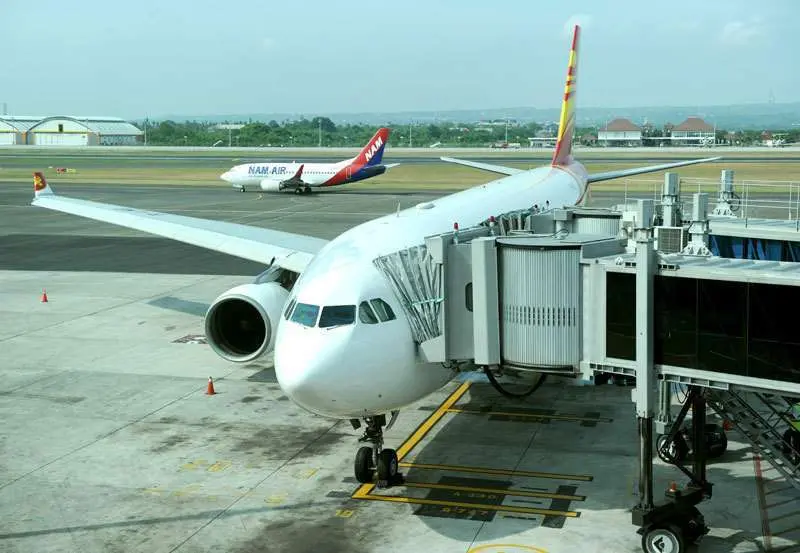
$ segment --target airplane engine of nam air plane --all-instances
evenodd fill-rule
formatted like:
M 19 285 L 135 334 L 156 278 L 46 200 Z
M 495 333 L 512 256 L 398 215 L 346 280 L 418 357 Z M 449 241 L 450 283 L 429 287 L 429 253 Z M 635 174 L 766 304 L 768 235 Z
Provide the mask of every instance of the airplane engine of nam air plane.
M 225 292 L 215 299 L 206 313 L 205 322 L 205 331 L 208 342 L 217 354 L 229 361 L 240 363 L 247 363 L 269 353 L 274 349 L 278 323 L 289 292 L 280 282 L 250 283 L 237 286 Z
M 270 192 L 279 192 L 284 188 L 282 180 L 268 179 L 263 179 L 260 183 L 260 187 L 263 191 Z

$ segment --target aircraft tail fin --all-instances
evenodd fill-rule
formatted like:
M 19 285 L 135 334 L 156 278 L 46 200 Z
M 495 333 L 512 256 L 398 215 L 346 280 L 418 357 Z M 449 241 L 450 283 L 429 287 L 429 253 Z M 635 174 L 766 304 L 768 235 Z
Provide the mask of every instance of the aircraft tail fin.
M 378 130 L 354 160 L 354 163 L 358 165 L 369 166 L 379 165 L 381 163 L 384 150 L 390 134 L 390 129 L 383 127 Z
M 34 193 L 37 198 L 43 195 L 53 195 L 54 193 L 49 186 L 43 173 L 38 171 L 33 173 Z
M 569 59 L 564 95 L 562 103 L 556 147 L 552 161 L 552 165 L 568 165 L 572 157 L 572 145 L 576 122 L 575 109 L 575 97 L 576 85 L 579 35 L 580 27 L 575 24 Z

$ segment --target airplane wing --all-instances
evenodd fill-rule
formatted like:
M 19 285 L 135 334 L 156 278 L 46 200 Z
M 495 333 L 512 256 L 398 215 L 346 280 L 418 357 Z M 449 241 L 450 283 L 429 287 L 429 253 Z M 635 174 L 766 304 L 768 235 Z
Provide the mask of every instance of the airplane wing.
M 41 173 L 34 173 L 35 197 L 31 205 L 88 218 L 142 231 L 211 250 L 266 264 L 272 263 L 290 271 L 300 273 L 327 241 L 313 237 L 227 222 L 217 221 L 136 209 L 127 207 L 59 196 L 54 194 Z
M 634 168 L 592 174 L 588 176 L 587 182 L 591 183 L 624 177 L 652 172 L 656 172 L 678 167 L 719 160 L 722 156 L 708 158 L 691 160 Z
M 520 169 L 491 164 L 484 163 L 447 157 L 440 157 L 441 160 L 446 162 L 458 164 L 489 171 L 506 175 L 512 175 L 524 172 L 524 170 Z

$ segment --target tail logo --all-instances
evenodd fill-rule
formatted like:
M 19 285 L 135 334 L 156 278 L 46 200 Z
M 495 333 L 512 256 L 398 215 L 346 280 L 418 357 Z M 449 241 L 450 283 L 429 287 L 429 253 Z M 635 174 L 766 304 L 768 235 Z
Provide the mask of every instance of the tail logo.
M 40 191 L 46 189 L 46 183 L 44 177 L 42 173 L 36 172 L 34 175 L 34 191 Z
M 365 158 L 368 163 L 371 159 L 383 145 L 382 137 L 379 136 L 373 143 L 365 152 Z

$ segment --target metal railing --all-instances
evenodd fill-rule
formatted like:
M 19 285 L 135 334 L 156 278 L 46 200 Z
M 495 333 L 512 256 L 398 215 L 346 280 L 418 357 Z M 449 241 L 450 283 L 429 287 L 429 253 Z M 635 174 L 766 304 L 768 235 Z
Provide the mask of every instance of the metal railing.
M 800 220 L 800 181 L 756 180 L 734 180 L 734 191 L 739 203 L 734 209 L 738 217 L 746 219 L 751 218 L 761 218 L 795 220 Z M 648 179 L 626 178 L 620 180 L 623 187 L 624 203 L 632 202 L 638 199 L 653 199 L 659 206 L 664 183 L 664 179 Z M 686 205 L 691 206 L 691 195 L 698 192 L 705 192 L 709 194 L 709 204 L 714 205 L 720 189 L 720 179 L 706 178 L 682 177 L 680 181 L 680 199 Z

